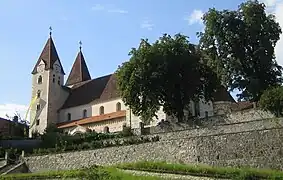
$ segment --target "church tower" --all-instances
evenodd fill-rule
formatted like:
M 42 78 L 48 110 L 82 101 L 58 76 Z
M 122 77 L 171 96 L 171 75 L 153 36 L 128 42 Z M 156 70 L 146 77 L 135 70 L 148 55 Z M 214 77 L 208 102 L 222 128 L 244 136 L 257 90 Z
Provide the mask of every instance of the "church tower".
M 61 63 L 50 32 L 50 36 L 46 43 L 32 72 L 32 105 L 30 111 L 30 136 L 35 132 L 39 133 L 43 133 L 47 126 L 53 123 L 56 124 L 58 121 L 58 111 L 66 99 L 68 95 L 68 90 L 63 87 L 64 83 L 64 76 L 65 74 Z

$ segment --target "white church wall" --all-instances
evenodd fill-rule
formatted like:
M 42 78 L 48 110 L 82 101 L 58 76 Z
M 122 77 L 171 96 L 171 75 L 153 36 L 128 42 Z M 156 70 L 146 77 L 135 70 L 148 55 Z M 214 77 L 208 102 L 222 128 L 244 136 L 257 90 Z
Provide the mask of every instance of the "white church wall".
M 107 126 L 109 128 L 109 132 L 118 132 L 122 131 L 123 127 L 124 124 L 126 123 L 125 118 L 116 118 L 116 119 L 105 121 L 93 123 L 86 124 L 84 125 L 79 125 L 85 128 L 87 128 L 95 131 L 96 132 L 100 133 L 104 132 L 104 128 Z M 78 127 L 72 126 L 74 127 L 64 128 L 64 132 L 65 132 L 69 133 Z M 84 133 L 83 131 L 82 133 Z
M 64 122 L 68 121 L 68 113 L 72 114 L 71 115 L 71 117 L 70 121 L 75 120 L 81 119 L 84 118 L 83 114 L 85 109 L 87 112 L 86 117 L 88 117 L 92 116 L 92 108 L 91 104 L 85 104 L 87 105 L 83 105 L 69 108 L 61 110 L 60 113 L 60 118 L 59 122 Z
M 109 128 L 109 132 L 117 132 L 122 131 L 123 127 L 124 124 L 126 123 L 125 118 L 115 118 L 117 119 L 113 119 L 108 121 L 104 121 L 100 122 L 87 125 L 88 128 L 97 132 L 103 132 L 105 127 L 107 126 Z
M 121 110 L 125 110 L 126 108 L 122 100 L 122 99 L 118 98 L 120 99 L 115 99 L 108 101 L 103 102 L 95 104 L 92 105 L 92 116 L 95 116 L 100 115 L 100 107 L 104 107 L 104 114 L 112 113 L 117 111 L 116 109 L 117 103 L 120 103 L 121 105 Z
M 137 128 L 139 127 L 139 123 L 143 121 L 141 119 L 140 117 L 135 115 L 131 112 L 129 108 L 127 108 L 126 115 L 126 120 L 127 126 L 130 126 L 130 124 L 132 128 Z M 161 107 L 157 113 L 156 113 L 158 117 L 158 119 L 154 117 L 150 123 L 151 124 L 145 124 L 145 127 L 154 126 L 156 126 L 158 123 L 159 122 L 163 119 L 165 120 L 166 119 L 166 115 L 163 111 L 163 107 Z

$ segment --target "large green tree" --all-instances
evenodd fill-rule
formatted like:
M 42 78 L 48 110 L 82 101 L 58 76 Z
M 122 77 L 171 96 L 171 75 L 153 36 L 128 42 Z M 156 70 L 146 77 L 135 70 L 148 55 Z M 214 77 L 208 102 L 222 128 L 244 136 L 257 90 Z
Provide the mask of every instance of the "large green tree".
M 282 83 L 281 70 L 282 69 L 275 60 L 274 49 L 281 33 L 281 29 L 279 25 L 275 20 L 274 15 L 267 15 L 265 11 L 265 5 L 256 1 L 247 1 L 239 6 L 238 10 L 225 10 L 219 11 L 215 9 L 210 9 L 203 17 L 205 28 L 204 32 L 199 34 L 200 36 L 200 49 L 206 54 L 206 63 L 215 70 L 222 82 L 222 84 L 231 90 L 237 89 L 241 91 L 241 93 L 237 95 L 239 99 L 258 101 L 264 90 L 276 85 Z
M 156 115 L 156 113 L 162 105 L 165 113 L 172 115 L 178 118 L 178 120 L 182 120 L 184 116 L 184 109 L 189 105 L 192 100 L 197 100 L 202 97 L 206 100 L 210 100 L 214 91 L 217 87 L 217 78 L 216 74 L 201 62 L 201 57 L 196 49 L 195 45 L 191 44 L 186 36 L 177 33 L 173 38 L 169 35 L 165 34 L 152 44 L 150 44 L 146 39 L 141 41 L 139 48 L 133 48 L 130 53 L 131 57 L 130 60 L 119 67 L 116 73 L 118 78 L 118 86 L 125 104 L 131 107 L 135 115 L 141 116 L 144 121 L 149 120 Z

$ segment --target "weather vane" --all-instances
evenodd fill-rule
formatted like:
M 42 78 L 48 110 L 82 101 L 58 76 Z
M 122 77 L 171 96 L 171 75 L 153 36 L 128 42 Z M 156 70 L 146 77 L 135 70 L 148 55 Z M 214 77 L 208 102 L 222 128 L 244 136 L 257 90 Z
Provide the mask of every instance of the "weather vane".
M 49 28 L 50 32 L 49 33 L 51 37 L 52 31 L 52 27 L 51 26 Z
M 80 40 L 79 43 L 80 47 L 79 45 L 80 51 L 82 47 L 82 42 Z

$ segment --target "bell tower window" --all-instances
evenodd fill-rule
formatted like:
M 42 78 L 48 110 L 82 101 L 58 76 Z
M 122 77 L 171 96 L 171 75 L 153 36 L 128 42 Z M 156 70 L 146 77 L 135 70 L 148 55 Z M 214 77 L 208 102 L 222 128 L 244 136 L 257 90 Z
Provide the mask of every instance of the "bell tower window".
M 40 111 L 40 107 L 41 108 L 39 103 L 38 105 L 37 103 L 36 110 L 36 111 Z
M 41 91 L 39 89 L 37 92 L 37 98 L 40 98 L 41 94 Z
M 40 122 L 40 119 L 37 119 L 36 122 L 37 127 L 38 126 Z
M 39 84 L 42 84 L 42 76 L 40 75 L 37 80 L 38 85 Z

